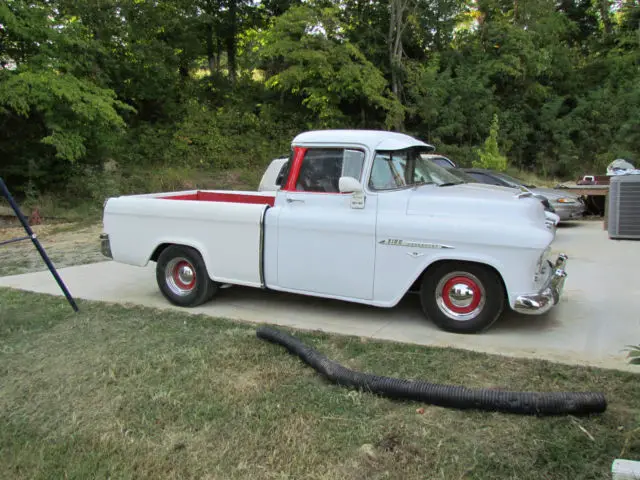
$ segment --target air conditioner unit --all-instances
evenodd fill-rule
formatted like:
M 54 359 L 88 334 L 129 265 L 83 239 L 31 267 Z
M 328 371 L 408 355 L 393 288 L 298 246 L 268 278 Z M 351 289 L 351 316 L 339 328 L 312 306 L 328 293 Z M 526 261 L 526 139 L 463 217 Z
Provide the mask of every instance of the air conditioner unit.
M 640 239 L 640 175 L 635 174 L 633 175 L 617 175 L 611 177 L 607 212 L 608 218 L 608 227 L 609 238 L 616 239 Z

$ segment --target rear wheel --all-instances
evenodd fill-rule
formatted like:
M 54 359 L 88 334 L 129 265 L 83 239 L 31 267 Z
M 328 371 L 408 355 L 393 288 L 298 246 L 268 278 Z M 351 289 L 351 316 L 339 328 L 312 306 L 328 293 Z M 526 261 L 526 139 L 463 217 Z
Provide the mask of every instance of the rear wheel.
M 156 267 L 156 278 L 160 291 L 173 304 L 185 307 L 195 307 L 211 299 L 217 292 L 218 284 L 210 279 L 204 262 L 199 252 L 193 248 L 179 245 L 172 245 L 163 250 L 158 259 Z
M 488 267 L 476 264 L 461 262 L 447 262 L 430 269 L 423 276 L 420 293 L 421 303 L 425 315 L 441 328 L 448 331 L 460 333 L 475 333 L 486 329 L 498 319 L 504 308 L 504 289 L 500 278 L 496 272 Z

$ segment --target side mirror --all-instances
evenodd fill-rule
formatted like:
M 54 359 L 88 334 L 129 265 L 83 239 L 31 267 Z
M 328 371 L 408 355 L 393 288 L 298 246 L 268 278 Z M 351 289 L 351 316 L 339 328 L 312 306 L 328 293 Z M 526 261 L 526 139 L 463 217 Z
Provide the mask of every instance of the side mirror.
M 358 180 L 353 177 L 348 176 L 344 176 L 339 178 L 339 189 L 341 193 L 352 193 L 351 198 L 350 205 L 352 209 L 363 209 L 365 205 L 365 198 L 362 184 Z
M 344 176 L 339 178 L 339 191 L 342 193 L 347 193 L 362 192 L 363 188 L 361 184 L 358 180 L 353 177 L 348 176 Z

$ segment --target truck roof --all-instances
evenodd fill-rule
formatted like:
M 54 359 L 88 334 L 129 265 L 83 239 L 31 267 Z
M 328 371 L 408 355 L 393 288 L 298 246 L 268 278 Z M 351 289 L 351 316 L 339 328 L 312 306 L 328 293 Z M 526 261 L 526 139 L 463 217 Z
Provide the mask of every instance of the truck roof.
M 292 142 L 292 146 L 302 146 L 306 145 L 354 143 L 363 145 L 372 150 L 397 150 L 415 146 L 420 146 L 425 147 L 433 151 L 435 147 L 411 136 L 402 133 L 379 130 L 339 129 L 331 130 L 317 130 L 304 132 L 296 136 Z

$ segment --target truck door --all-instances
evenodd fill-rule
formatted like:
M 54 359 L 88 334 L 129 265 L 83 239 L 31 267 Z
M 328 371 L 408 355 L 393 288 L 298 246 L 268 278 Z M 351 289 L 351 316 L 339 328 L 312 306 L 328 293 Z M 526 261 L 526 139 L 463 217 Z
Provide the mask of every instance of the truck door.
M 365 152 L 358 149 L 317 147 L 300 151 L 302 162 L 292 168 L 292 173 L 288 183 L 278 194 L 275 205 L 279 206 L 277 254 L 277 285 L 286 290 L 357 299 L 370 300 L 373 296 L 375 252 L 376 196 L 365 198 L 364 208 L 352 208 L 351 201 L 353 195 L 339 192 L 339 180 L 341 176 L 350 176 L 362 181 Z

